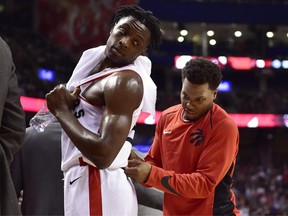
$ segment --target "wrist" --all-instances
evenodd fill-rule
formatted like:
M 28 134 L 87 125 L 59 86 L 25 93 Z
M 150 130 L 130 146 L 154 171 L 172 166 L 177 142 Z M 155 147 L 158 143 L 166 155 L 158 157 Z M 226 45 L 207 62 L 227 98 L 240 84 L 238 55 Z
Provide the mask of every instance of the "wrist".
M 152 165 L 150 163 L 146 162 L 147 164 L 147 171 L 146 180 L 145 178 L 144 183 L 146 183 L 150 176 L 151 171 L 152 169 Z

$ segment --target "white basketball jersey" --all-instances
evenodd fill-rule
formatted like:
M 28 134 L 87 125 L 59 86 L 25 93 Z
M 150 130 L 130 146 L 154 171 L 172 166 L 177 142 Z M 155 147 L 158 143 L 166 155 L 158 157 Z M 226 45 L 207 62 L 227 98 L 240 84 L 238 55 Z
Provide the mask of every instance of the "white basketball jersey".
M 106 216 L 125 215 L 137 215 L 137 199 L 134 187 L 130 180 L 125 174 L 122 168 L 126 166 L 133 145 L 127 140 L 110 166 L 106 169 L 100 170 L 96 168 L 94 164 L 82 155 L 63 130 L 61 139 L 62 143 L 62 169 L 64 172 L 64 187 L 65 209 L 65 215 L 84 215 L 101 214 Z M 125 70 L 131 70 L 131 73 L 136 72 L 141 76 L 144 89 L 144 93 L 141 105 L 134 111 L 130 129 L 129 137 L 134 138 L 134 132 L 132 129 L 136 123 L 141 111 L 150 113 L 153 117 L 155 113 L 156 93 L 156 86 L 150 77 L 151 69 L 151 62 L 147 57 L 139 56 L 134 63 L 124 67 L 115 69 L 110 69 L 88 76 L 90 72 L 101 59 L 103 56 L 105 46 L 91 49 L 84 52 L 77 65 L 69 81 L 66 86 L 68 90 L 72 91 L 75 87 L 80 86 L 83 93 L 90 83 L 105 76 L 109 76 L 115 72 Z M 103 113 L 104 107 L 95 106 L 89 103 L 80 95 L 80 100 L 74 111 L 80 123 L 86 128 L 92 132 L 97 134 Z M 90 166 L 79 164 L 79 157 L 86 164 L 92 165 Z

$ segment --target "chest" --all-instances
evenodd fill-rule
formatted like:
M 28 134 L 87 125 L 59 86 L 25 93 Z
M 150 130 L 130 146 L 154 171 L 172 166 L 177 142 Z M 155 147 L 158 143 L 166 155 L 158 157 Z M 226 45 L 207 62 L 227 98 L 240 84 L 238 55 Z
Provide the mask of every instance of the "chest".
M 196 124 L 191 123 L 187 124 L 182 122 L 178 123 L 169 122 L 163 129 L 163 133 L 161 135 L 161 149 L 163 157 L 163 163 L 166 169 L 175 170 L 180 173 L 184 173 L 188 172 L 195 171 L 198 162 L 204 147 L 208 139 L 206 135 L 205 125 L 201 122 Z
M 90 104 L 97 106 L 105 106 L 105 87 L 109 77 L 105 77 L 103 78 L 99 78 L 91 81 L 81 86 L 81 96 L 85 98 Z

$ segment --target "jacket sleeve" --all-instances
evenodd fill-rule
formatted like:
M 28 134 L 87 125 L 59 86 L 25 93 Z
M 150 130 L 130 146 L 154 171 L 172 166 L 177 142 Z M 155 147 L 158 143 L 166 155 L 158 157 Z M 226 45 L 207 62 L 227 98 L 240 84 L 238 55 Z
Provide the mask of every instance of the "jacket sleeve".
M 0 120 L 1 124 L 0 135 L 0 143 L 4 150 L 8 163 L 11 163 L 14 154 L 19 150 L 25 134 L 25 116 L 20 101 L 20 97 L 18 87 L 18 83 L 17 78 L 15 72 L 15 66 L 13 62 L 12 55 L 8 46 L 0 36 L 0 73 L 1 77 L 0 82 L 1 89 L 0 90 Z
M 196 168 L 195 172 L 189 173 L 176 173 L 172 170 L 167 170 L 163 169 L 160 162 L 155 159 L 159 153 L 160 139 L 155 141 L 151 150 L 145 159 L 153 165 L 149 176 L 146 182 L 145 181 L 146 186 L 151 186 L 168 193 L 176 194 L 185 198 L 206 198 L 213 192 L 215 188 L 225 176 L 228 172 L 230 168 L 234 163 L 238 150 L 238 129 L 232 119 L 227 119 L 222 122 L 220 127 L 213 129 L 213 133 L 209 136 L 209 140 L 203 149 Z M 161 144 L 165 146 L 165 143 Z M 157 131 L 158 135 L 159 131 Z

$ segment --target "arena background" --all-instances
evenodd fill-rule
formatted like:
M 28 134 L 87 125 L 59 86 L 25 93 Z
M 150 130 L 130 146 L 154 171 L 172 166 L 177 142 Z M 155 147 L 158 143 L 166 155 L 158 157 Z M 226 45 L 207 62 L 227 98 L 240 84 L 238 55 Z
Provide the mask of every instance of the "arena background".
M 229 112 L 236 119 L 240 133 L 240 149 L 235 178 L 235 188 L 239 207 L 244 215 L 288 215 L 288 108 L 288 7 L 288 2 L 284 0 L 159 0 L 60 0 L 1 0 L 0 5 L 0 33 L 9 44 L 15 61 L 21 94 L 21 102 L 25 105 L 27 125 L 43 101 L 44 95 L 56 85 L 67 81 L 81 54 L 85 49 L 105 43 L 106 39 L 109 34 L 111 19 L 115 11 L 120 5 L 134 3 L 152 11 L 161 20 L 164 40 L 159 50 L 148 54 L 153 63 L 152 76 L 158 86 L 158 97 L 156 106 L 159 114 L 164 109 L 179 102 L 181 60 L 198 56 L 204 56 L 221 65 L 228 89 L 219 93 L 217 102 Z M 134 146 L 145 153 L 151 144 L 156 122 L 143 114 L 137 126 Z M 189 32 L 182 37 L 183 42 L 178 42 L 180 33 L 184 28 Z M 239 38 L 234 35 L 237 30 L 243 34 Z M 215 35 L 207 35 L 208 30 L 213 30 Z M 272 32 L 274 37 L 267 37 L 267 32 Z

